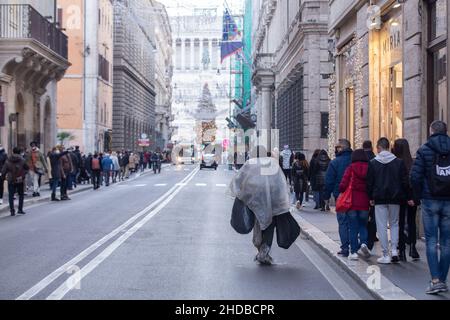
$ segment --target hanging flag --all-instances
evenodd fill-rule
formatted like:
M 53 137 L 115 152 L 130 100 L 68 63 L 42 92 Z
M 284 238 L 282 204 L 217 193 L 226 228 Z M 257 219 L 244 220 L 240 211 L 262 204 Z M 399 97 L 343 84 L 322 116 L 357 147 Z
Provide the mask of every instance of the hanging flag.
M 243 44 L 241 34 L 238 29 L 238 27 L 233 18 L 229 12 L 227 8 L 224 13 L 223 24 L 223 37 L 221 47 L 221 64 L 226 58 L 231 56 L 243 48 Z

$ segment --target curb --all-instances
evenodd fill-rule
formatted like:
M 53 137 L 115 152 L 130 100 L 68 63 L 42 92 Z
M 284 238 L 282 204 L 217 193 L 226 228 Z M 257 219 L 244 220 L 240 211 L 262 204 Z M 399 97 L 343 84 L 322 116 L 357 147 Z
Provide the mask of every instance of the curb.
M 24 206 L 28 206 L 37 204 L 41 203 L 50 202 L 51 197 L 51 193 L 49 195 L 37 198 L 25 199 L 24 204 Z M 79 194 L 80 193 L 85 192 L 89 190 L 92 190 L 92 186 L 93 185 L 90 184 L 86 185 L 79 185 L 76 189 L 71 191 L 69 195 Z M 113 185 L 119 185 L 125 182 L 133 181 L 134 180 L 147 175 L 153 172 L 152 170 L 148 170 L 143 173 L 131 179 L 124 181 L 117 182 L 117 183 Z M 0 219 L 4 213 L 9 213 L 9 207 L 8 205 L 4 206 L 6 207 L 0 208 Z M 168 165 L 162 165 L 162 169 L 170 166 Z
M 416 299 L 397 286 L 380 273 L 379 285 L 378 288 L 372 288 L 367 284 L 372 282 L 374 273 L 378 267 L 376 264 L 372 266 L 365 261 L 361 259 L 357 261 L 350 261 L 346 258 L 338 256 L 337 253 L 340 249 L 339 244 L 332 240 L 323 232 L 300 216 L 294 208 L 293 215 L 299 224 L 302 230 L 302 234 L 312 241 L 339 265 L 354 279 L 362 285 L 375 299 L 382 300 L 416 300 Z

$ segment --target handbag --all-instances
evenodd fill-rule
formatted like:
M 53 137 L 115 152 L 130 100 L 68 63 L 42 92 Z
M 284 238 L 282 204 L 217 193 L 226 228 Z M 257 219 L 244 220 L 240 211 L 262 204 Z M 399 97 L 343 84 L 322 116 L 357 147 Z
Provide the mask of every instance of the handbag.
M 297 240 L 301 232 L 301 229 L 294 217 L 289 212 L 276 217 L 275 216 L 276 222 L 276 228 L 277 242 L 278 246 L 284 249 L 289 249 L 293 243 Z
M 236 198 L 232 210 L 231 225 L 236 232 L 243 235 L 248 234 L 252 231 L 255 225 L 255 216 L 253 212 L 248 208 L 242 200 Z
M 341 213 L 345 213 L 349 211 L 351 209 L 352 205 L 353 190 L 352 186 L 353 180 L 353 172 L 351 177 L 349 185 L 345 191 L 345 192 L 341 193 L 338 198 L 336 204 L 336 212 Z

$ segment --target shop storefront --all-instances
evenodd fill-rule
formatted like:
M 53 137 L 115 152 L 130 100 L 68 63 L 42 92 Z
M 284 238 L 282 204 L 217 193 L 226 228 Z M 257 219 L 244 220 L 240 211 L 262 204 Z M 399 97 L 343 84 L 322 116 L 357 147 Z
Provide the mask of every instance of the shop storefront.
M 371 58 L 371 80 L 370 84 L 371 96 L 370 136 L 372 141 L 376 141 L 381 137 L 387 137 L 391 142 L 404 136 L 404 108 L 403 97 L 404 93 L 403 76 L 403 19 L 401 7 L 391 9 L 382 16 L 382 24 L 380 29 L 375 29 L 370 32 L 369 50 Z

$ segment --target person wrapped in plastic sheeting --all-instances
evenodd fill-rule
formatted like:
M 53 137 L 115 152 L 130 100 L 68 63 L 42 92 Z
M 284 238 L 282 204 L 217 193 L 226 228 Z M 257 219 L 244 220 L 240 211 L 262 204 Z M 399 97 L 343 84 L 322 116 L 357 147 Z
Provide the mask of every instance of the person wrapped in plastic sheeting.
M 294 232 L 289 232 L 290 227 L 298 228 L 298 234 L 300 229 L 289 213 L 290 209 L 289 192 L 285 177 L 279 165 L 278 160 L 271 157 L 249 159 L 232 180 L 229 191 L 230 195 L 242 201 L 255 216 L 255 222 L 253 230 L 253 244 L 257 248 L 258 252 L 256 259 L 260 264 L 272 264 L 273 260 L 269 253 L 270 253 L 273 241 L 275 227 L 277 227 L 277 238 L 279 246 L 287 249 L 295 240 L 299 235 Z M 289 238 L 289 243 L 286 245 L 280 245 L 280 238 Z M 283 221 L 281 225 L 288 226 L 280 229 L 278 225 L 278 221 Z

